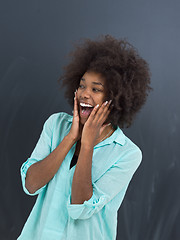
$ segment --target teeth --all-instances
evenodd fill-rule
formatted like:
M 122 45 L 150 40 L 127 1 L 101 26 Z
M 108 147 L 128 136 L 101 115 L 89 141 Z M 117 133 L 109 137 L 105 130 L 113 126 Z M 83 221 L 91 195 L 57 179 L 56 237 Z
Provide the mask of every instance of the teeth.
M 81 106 L 86 107 L 94 107 L 92 105 L 83 103 L 80 103 Z

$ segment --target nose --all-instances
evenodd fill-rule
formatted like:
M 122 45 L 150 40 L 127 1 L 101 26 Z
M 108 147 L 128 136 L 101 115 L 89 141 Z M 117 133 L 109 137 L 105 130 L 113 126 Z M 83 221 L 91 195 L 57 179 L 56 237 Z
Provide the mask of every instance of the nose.
M 86 89 L 82 89 L 84 90 L 80 92 L 79 95 L 80 99 L 85 99 L 86 97 L 86 99 L 90 98 L 91 94 L 90 93 L 90 89 L 89 91 L 86 87 Z

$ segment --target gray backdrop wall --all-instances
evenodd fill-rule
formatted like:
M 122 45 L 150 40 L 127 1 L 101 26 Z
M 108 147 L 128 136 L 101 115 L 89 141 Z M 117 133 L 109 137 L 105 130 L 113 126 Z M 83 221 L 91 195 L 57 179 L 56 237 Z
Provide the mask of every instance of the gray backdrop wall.
M 152 75 L 152 86 L 154 90 L 150 95 L 146 104 L 138 115 L 131 128 L 122 130 L 131 139 L 143 150 L 143 161 L 130 184 L 125 198 L 119 211 L 118 234 L 117 239 L 126 240 L 180 240 L 180 190 L 179 186 L 180 178 L 180 163 L 179 158 L 180 154 L 179 141 L 180 110 L 179 105 L 180 70 L 179 66 L 180 62 L 180 2 L 175 0 L 144 1 L 140 0 L 116 0 L 112 1 L 104 0 L 49 1 L 45 0 L 18 1 L 1 0 L 0 5 L 0 102 L 1 109 L 0 120 L 0 150 L 1 167 L 0 182 L 1 186 L 0 211 L 0 240 L 13 240 L 17 238 L 35 202 L 36 197 L 27 196 L 22 189 L 20 174 L 20 166 L 30 155 L 34 148 L 42 130 L 43 123 L 52 113 L 64 111 L 70 114 L 72 110 L 64 98 L 64 90 L 58 90 L 59 86 L 57 80 L 62 72 L 62 68 L 69 60 L 65 57 L 73 47 L 72 43 L 81 38 L 94 38 L 101 34 L 110 34 L 118 38 L 125 37 L 139 50 L 139 54 L 149 62 Z

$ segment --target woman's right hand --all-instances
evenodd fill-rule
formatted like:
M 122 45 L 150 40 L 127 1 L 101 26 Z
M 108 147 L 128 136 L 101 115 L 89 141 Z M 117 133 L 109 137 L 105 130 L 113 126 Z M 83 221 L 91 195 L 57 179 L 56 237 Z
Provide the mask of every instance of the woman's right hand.
M 73 116 L 73 120 L 72 125 L 70 131 L 68 135 L 71 136 L 72 139 L 76 142 L 81 138 L 82 130 L 79 125 L 80 125 L 79 120 L 80 122 L 79 118 L 78 107 L 77 95 L 77 91 L 76 89 L 74 100 L 74 105 Z

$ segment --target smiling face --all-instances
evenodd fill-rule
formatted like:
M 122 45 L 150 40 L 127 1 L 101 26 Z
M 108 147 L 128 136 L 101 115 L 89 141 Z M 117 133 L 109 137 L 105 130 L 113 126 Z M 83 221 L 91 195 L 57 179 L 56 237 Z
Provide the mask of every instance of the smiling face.
M 106 99 L 106 91 L 105 80 L 100 73 L 90 72 L 85 72 L 85 73 L 80 80 L 80 81 L 77 93 L 78 105 L 78 107 L 80 119 L 81 124 L 85 125 L 84 124 L 87 120 L 90 114 L 83 114 L 82 112 L 82 108 L 80 105 L 81 102 L 89 104 L 94 107 L 95 107 L 98 103 L 100 107 L 103 104 Z

